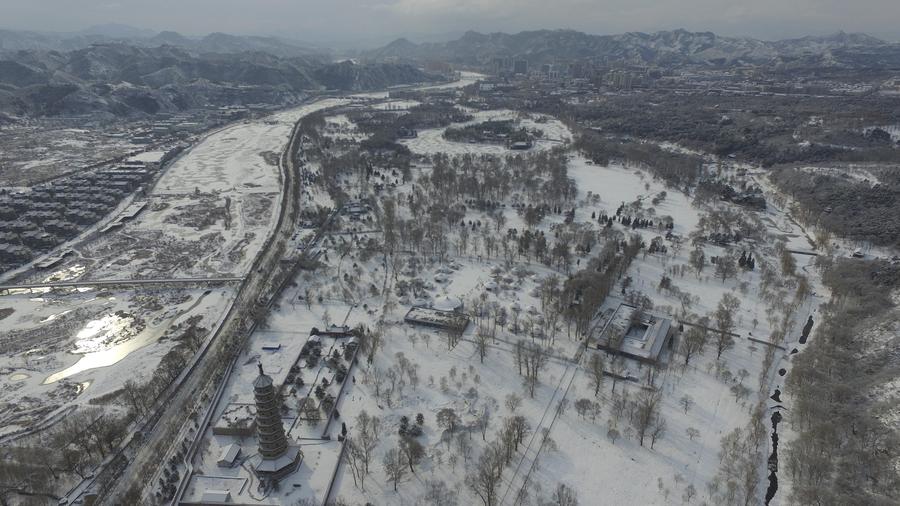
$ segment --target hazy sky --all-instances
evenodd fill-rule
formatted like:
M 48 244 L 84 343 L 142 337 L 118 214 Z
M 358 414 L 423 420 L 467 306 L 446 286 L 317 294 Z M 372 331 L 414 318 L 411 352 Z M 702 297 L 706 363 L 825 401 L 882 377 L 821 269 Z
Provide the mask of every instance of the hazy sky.
M 900 0 L 0 0 L 0 24 L 3 28 L 58 31 L 76 31 L 95 24 L 118 23 L 156 30 L 173 30 L 186 34 L 202 34 L 217 31 L 240 34 L 276 34 L 311 41 L 347 41 L 389 38 L 403 34 L 458 32 L 466 30 L 510 32 L 537 28 L 569 28 L 600 34 L 684 28 L 699 31 L 713 31 L 725 35 L 745 35 L 768 39 L 830 33 L 839 30 L 864 32 L 896 39 L 900 31 Z

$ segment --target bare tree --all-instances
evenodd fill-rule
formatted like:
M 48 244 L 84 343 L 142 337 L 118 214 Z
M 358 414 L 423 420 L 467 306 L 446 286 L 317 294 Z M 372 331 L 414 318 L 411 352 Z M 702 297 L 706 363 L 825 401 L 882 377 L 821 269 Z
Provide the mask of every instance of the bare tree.
M 615 388 L 618 381 L 622 378 L 626 371 L 626 366 L 623 360 L 620 356 L 616 355 L 610 363 L 611 372 L 612 380 L 612 392 L 615 393 Z
M 518 395 L 514 393 L 509 393 L 505 398 L 505 405 L 510 412 L 515 413 L 522 404 L 522 398 Z
M 620 432 L 617 429 L 613 427 L 608 429 L 607 436 L 614 445 L 616 441 L 620 436 Z
M 476 420 L 475 425 L 481 433 L 483 441 L 486 441 L 486 433 L 490 425 L 490 421 L 491 415 L 490 410 L 485 406 L 480 414 Z
M 409 466 L 410 472 L 415 474 L 414 466 L 420 462 L 425 453 L 424 447 L 422 445 L 418 440 L 410 436 L 405 436 L 400 439 L 399 448 Z
M 661 395 L 658 391 L 647 389 L 640 392 L 634 402 L 634 406 L 635 410 L 633 420 L 633 424 L 641 446 L 643 445 L 644 439 L 650 429 L 653 422 L 657 416 Z
M 509 433 L 513 444 L 513 451 L 518 452 L 519 447 L 530 432 L 530 425 L 524 416 L 518 415 L 506 419 L 504 425 L 504 430 Z
M 576 491 L 574 489 L 563 483 L 559 483 L 554 491 L 551 502 L 551 506 L 577 506 L 579 504 Z
M 682 496 L 683 503 L 690 503 L 693 498 L 695 497 L 697 492 L 695 486 L 692 484 L 688 484 L 686 487 L 684 492 Z
M 489 341 L 491 337 L 489 330 L 480 325 L 475 335 L 475 342 L 476 348 L 479 354 L 480 362 L 483 363 L 487 353 L 488 349 Z
M 406 476 L 407 468 L 407 463 L 403 453 L 399 448 L 392 448 L 385 453 L 382 461 L 384 470 L 389 480 L 393 485 L 393 489 L 396 493 L 399 482 Z
M 698 326 L 692 326 L 685 333 L 681 343 L 680 349 L 681 353 L 684 357 L 684 366 L 689 365 L 690 359 L 696 354 L 701 353 L 706 344 L 708 334 L 706 330 Z
M 593 402 L 589 399 L 585 398 L 582 398 L 575 401 L 574 406 L 577 413 L 583 418 L 591 411 Z
M 693 398 L 689 395 L 686 394 L 679 399 L 679 403 L 684 410 L 686 415 L 694 403 Z
M 473 448 L 471 440 L 470 435 L 460 431 L 455 439 L 457 451 L 463 458 L 464 463 L 467 464 L 469 459 L 472 455 Z
M 361 351 L 365 353 L 367 363 L 372 364 L 379 348 L 383 345 L 384 340 L 382 332 L 379 329 L 374 331 L 368 331 L 361 333 L 360 344 Z
M 558 401 L 557 406 L 557 414 L 560 416 L 564 416 L 570 404 L 570 402 L 567 398 L 563 398 Z
M 779 243 L 779 247 L 775 247 L 779 252 L 780 261 L 782 273 L 785 276 L 794 276 L 796 273 L 796 262 L 791 252 L 787 250 L 783 243 Z
M 605 362 L 602 356 L 598 351 L 592 354 L 588 364 L 588 372 L 591 385 L 594 390 L 594 396 L 598 397 L 604 380 L 605 372 Z
M 137 382 L 132 379 L 128 379 L 123 386 L 123 401 L 126 407 L 132 411 L 137 416 L 143 416 L 146 412 L 146 404 L 147 396 L 144 395 L 143 388 Z
M 748 506 L 756 500 L 757 490 L 759 483 L 759 463 L 761 456 L 755 439 L 759 434 L 754 435 L 754 430 L 743 431 L 739 427 L 722 438 L 719 455 L 720 463 L 718 478 L 725 483 L 727 489 L 723 492 L 725 500 L 731 503 L 737 503 L 739 492 L 743 497 L 743 505 Z M 814 504 L 821 501 L 809 501 L 804 503 Z
M 748 506 L 756 500 L 756 492 L 760 481 L 758 461 L 752 453 L 742 461 L 741 472 L 741 479 L 740 483 L 744 496 L 744 506 Z
M 499 453 L 494 445 L 490 445 L 481 456 L 475 468 L 466 476 L 465 481 L 466 485 L 480 498 L 484 506 L 494 506 L 498 504 L 498 487 L 501 482 L 502 475 L 503 463 Z
M 715 271 L 716 277 L 721 278 L 723 283 L 724 283 L 726 279 L 733 277 L 737 274 L 737 265 L 735 259 L 730 255 L 726 254 L 717 258 Z
M 369 467 L 373 453 L 378 444 L 379 438 L 378 432 L 380 431 L 381 421 L 378 417 L 370 415 L 364 410 L 359 413 L 356 419 L 354 439 L 360 453 L 359 456 L 362 462 L 366 475 L 371 471 Z
M 459 423 L 459 418 L 455 411 L 451 408 L 443 408 L 436 414 L 437 425 L 445 429 L 449 433 L 454 434 Z
M 348 446 L 343 454 L 344 460 L 351 469 L 351 476 L 353 477 L 354 485 L 359 487 L 363 491 L 365 491 L 364 483 L 368 472 L 366 468 L 367 464 L 366 455 L 362 447 L 352 438 L 348 438 L 345 443 Z
M 449 489 L 444 481 L 436 480 L 429 480 L 425 482 L 425 493 L 423 498 L 426 503 L 432 506 L 457 506 L 457 494 L 454 490 Z
M 549 360 L 549 356 L 539 344 L 525 342 L 523 346 L 523 358 L 525 373 L 525 385 L 531 398 L 534 398 L 536 388 L 539 383 L 539 372 L 545 368 Z
M 717 359 L 720 359 L 723 352 L 734 346 L 734 340 L 731 334 L 736 324 L 735 319 L 737 311 L 740 306 L 740 300 L 729 292 L 722 296 L 714 315 L 718 329 L 716 340 L 716 345 Z
M 393 408 L 393 396 L 401 376 L 395 367 L 391 367 L 385 371 L 384 376 L 388 388 L 383 391 L 383 396 L 382 397 L 389 408 Z
M 520 339 L 515 344 L 514 357 L 519 375 L 523 375 L 524 360 L 525 350 L 525 341 Z
M 651 445 L 651 449 L 653 448 L 657 440 L 664 436 L 666 429 L 666 422 L 664 418 L 659 414 L 657 414 L 652 423 L 650 429 Z
M 689 262 L 691 266 L 695 271 L 698 278 L 699 279 L 701 273 L 706 264 L 706 258 L 702 248 L 698 246 L 689 254 Z

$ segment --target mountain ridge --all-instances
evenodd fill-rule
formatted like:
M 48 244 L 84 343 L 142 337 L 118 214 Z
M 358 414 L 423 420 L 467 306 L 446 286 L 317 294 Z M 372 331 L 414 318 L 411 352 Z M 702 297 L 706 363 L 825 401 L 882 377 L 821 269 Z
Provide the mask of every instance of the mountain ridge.
M 101 113 L 124 116 L 169 112 L 198 107 L 254 103 L 287 104 L 311 90 L 330 89 L 360 91 L 434 80 L 434 78 L 407 64 L 356 64 L 348 61 L 336 63 L 319 56 L 282 57 L 263 51 L 232 53 L 196 53 L 177 46 L 140 47 L 121 43 L 106 43 L 67 52 L 40 50 L 23 50 L 0 56 L 0 112 L 12 116 L 47 116 Z
M 98 44 L 122 43 L 139 47 L 158 47 L 162 45 L 174 45 L 195 53 L 219 53 L 228 54 L 247 51 L 263 51 L 283 57 L 301 56 L 317 54 L 326 55 L 331 52 L 322 48 L 279 37 L 271 37 L 244 35 L 235 35 L 218 32 L 214 32 L 201 37 L 186 36 L 174 31 L 153 32 L 124 25 L 109 24 L 92 27 L 78 32 L 61 33 L 8 30 L 0 29 L 0 54 L 22 50 L 71 51 L 82 49 Z
M 819 56 L 819 63 L 834 62 L 832 52 L 887 52 L 892 58 L 900 59 L 900 45 L 892 44 L 866 34 L 838 32 L 830 35 L 768 41 L 746 37 L 724 37 L 711 32 L 692 32 L 682 29 L 646 33 L 642 32 L 628 32 L 612 35 L 594 35 L 567 29 L 553 30 L 530 30 L 511 34 L 502 32 L 484 33 L 468 31 L 458 39 L 444 43 L 414 43 L 406 39 L 398 39 L 378 49 L 363 52 L 363 56 L 372 59 L 397 58 L 413 60 L 437 59 L 465 65 L 486 66 L 493 58 L 522 57 L 535 64 L 550 63 L 563 59 L 601 58 L 620 59 L 637 63 L 667 65 L 723 65 L 777 63 L 796 60 L 811 56 Z

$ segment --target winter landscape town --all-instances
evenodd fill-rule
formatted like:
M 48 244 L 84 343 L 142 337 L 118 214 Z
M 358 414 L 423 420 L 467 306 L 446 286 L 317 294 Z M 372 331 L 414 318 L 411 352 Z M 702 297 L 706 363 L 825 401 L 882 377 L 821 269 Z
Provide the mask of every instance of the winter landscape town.
M 900 44 L 858 33 L 766 40 L 683 30 L 598 36 L 566 29 L 483 34 L 328 49 L 289 38 L 211 34 L 202 38 L 107 24 L 84 32 L 0 31 L 0 505 L 232 505 L 900 505 Z

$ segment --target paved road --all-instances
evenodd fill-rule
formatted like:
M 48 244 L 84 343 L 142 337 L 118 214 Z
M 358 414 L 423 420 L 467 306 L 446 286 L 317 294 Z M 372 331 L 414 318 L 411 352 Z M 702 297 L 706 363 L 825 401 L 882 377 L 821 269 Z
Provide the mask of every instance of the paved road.
M 170 388 L 154 404 L 151 416 L 145 421 L 139 431 L 142 435 L 141 440 L 128 443 L 115 457 L 124 462 L 125 466 L 109 465 L 81 491 L 106 486 L 106 490 L 100 490 L 99 502 L 107 504 L 116 504 L 131 484 L 145 482 L 141 477 L 152 476 L 156 467 L 166 464 L 159 459 L 173 442 L 181 423 L 196 405 L 198 394 L 220 375 L 229 364 L 232 356 L 240 352 L 242 340 L 252 325 L 254 312 L 262 295 L 266 294 L 287 249 L 287 240 L 296 228 L 300 205 L 300 188 L 291 154 L 297 150 L 299 119 L 278 162 L 284 179 L 283 191 L 277 224 L 258 255 L 247 277 L 242 280 L 238 293 L 221 324 Z M 79 494 L 71 494 L 72 499 Z
M 0 292 L 9 290 L 53 288 L 97 287 L 110 286 L 132 286 L 155 285 L 186 284 L 218 284 L 244 281 L 244 277 L 211 277 L 209 278 L 174 278 L 152 279 L 127 279 L 93 280 L 62 281 L 41 283 L 21 284 L 8 284 L 0 285 Z
M 106 461 L 119 461 L 102 469 L 103 477 L 98 476 L 66 496 L 73 499 L 90 489 L 99 492 L 98 504 L 120 504 L 131 483 L 146 483 L 147 478 L 156 475 L 157 468 L 167 464 L 162 458 L 175 440 L 186 416 L 197 407 L 199 394 L 217 381 L 226 373 L 232 358 L 240 353 L 250 332 L 254 326 L 257 313 L 271 304 L 272 296 L 280 291 L 300 266 L 299 260 L 290 269 L 290 274 L 279 283 L 280 261 L 294 251 L 289 247 L 290 237 L 297 228 L 299 219 L 301 188 L 296 172 L 293 154 L 298 148 L 300 118 L 295 125 L 290 138 L 278 162 L 284 179 L 281 203 L 277 224 L 261 249 L 247 277 L 242 281 L 235 299 L 222 322 L 178 379 L 154 403 L 151 416 L 139 427 L 140 441 L 133 438 L 119 451 Z M 312 244 L 320 241 L 327 224 L 317 232 Z
M 566 367 L 547 405 L 537 426 L 532 430 L 531 435 L 527 443 L 523 448 L 521 456 L 513 469 L 512 475 L 505 480 L 506 487 L 498 503 L 499 505 L 510 504 L 514 505 L 521 504 L 533 472 L 538 462 L 539 457 L 560 414 L 559 405 L 566 400 L 576 377 L 580 369 L 580 362 L 589 338 L 586 338 L 578 347 L 573 357 Z M 547 431 L 545 435 L 543 428 Z

